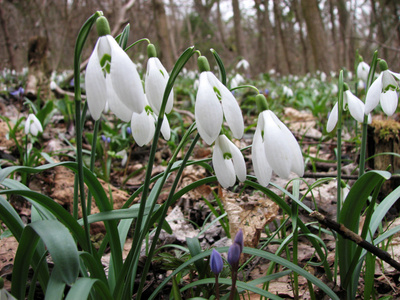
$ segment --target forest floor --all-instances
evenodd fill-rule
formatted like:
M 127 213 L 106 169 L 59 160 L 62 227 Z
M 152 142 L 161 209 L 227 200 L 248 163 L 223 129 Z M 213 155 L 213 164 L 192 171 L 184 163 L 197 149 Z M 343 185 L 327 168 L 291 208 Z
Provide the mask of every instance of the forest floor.
M 208 218 L 211 212 L 205 200 L 216 205 L 215 196 L 219 196 L 227 213 L 231 235 L 235 234 L 240 227 L 244 230 L 245 246 L 258 247 L 264 243 L 267 237 L 263 227 L 268 226 L 272 231 L 283 217 L 280 208 L 264 195 L 257 193 L 241 184 L 234 190 L 225 190 L 215 184 L 201 186 L 182 196 L 170 210 L 167 219 L 173 231 L 172 236 L 164 232 L 160 238 L 159 245 L 176 244 L 185 245 L 185 238 L 199 236 L 202 248 L 229 246 L 231 242 L 219 223 L 210 224 L 214 217 Z M 111 190 L 115 209 L 120 208 L 132 192 L 140 186 L 144 179 L 149 147 L 140 148 L 134 145 L 127 170 L 122 167 L 118 159 L 113 159 L 109 182 L 101 181 L 106 191 Z M 308 189 L 319 178 L 334 177 L 336 168 L 334 163 L 316 163 L 309 165 L 300 186 L 300 194 L 307 194 L 303 203 L 314 210 L 316 205 L 318 211 L 332 219 L 336 219 L 336 182 L 333 178 L 321 184 L 309 194 Z M 334 160 L 334 141 L 320 143 L 321 133 L 318 129 L 312 115 L 292 109 L 285 109 L 286 123 L 298 138 L 302 138 L 302 146 L 310 156 L 316 156 L 323 160 Z M 49 196 L 62 206 L 71 211 L 74 188 L 74 174 L 66 168 L 58 167 L 29 177 L 29 188 Z M 74 154 L 62 137 L 70 138 L 73 134 L 73 127 L 67 125 L 56 113 L 41 138 L 43 151 L 49 153 L 64 153 L 51 156 L 55 160 L 66 160 L 66 154 Z M 377 299 L 384 296 L 400 297 L 399 272 L 378 259 L 374 281 Z M 5 278 L 5 287 L 9 289 L 14 257 L 18 246 L 17 241 L 11 236 L 3 236 L 0 240 L 0 276 Z M 314 256 L 314 251 L 307 239 L 301 237 L 298 249 L 298 264 L 326 282 L 323 268 L 309 265 Z M 9 129 L 5 121 L 0 120 L 0 158 L 10 161 L 2 164 L 3 168 L 17 161 L 18 155 L 13 141 L 8 138 Z M 295 299 L 290 276 L 286 276 L 270 283 L 268 290 L 285 299 Z M 254 259 L 240 275 L 245 281 L 265 275 L 270 263 L 262 259 Z M 187 166 L 182 176 L 178 190 L 195 181 L 210 175 L 204 168 L 196 165 Z M 28 113 L 20 111 L 21 103 L 15 100 L 2 98 L 0 100 L 0 114 L 12 120 Z M 153 176 L 163 171 L 171 153 L 166 142 L 160 140 L 156 163 L 153 169 Z M 30 204 L 21 198 L 11 198 L 10 201 L 24 222 L 29 223 L 31 214 Z M 171 272 L 164 264 L 160 256 L 153 266 L 155 273 L 162 274 L 161 278 L 150 278 L 147 287 L 151 290 Z M 333 270 L 335 252 L 335 241 L 331 234 L 320 233 L 329 251 L 327 259 Z M 400 236 L 394 236 L 387 250 L 395 260 L 400 261 Z M 192 159 L 200 159 L 211 157 L 212 149 L 199 144 L 194 151 Z M 279 187 L 285 188 L 288 181 L 274 176 L 272 182 L 277 186 L 269 185 L 276 194 L 283 195 Z M 102 224 L 93 224 L 91 228 L 93 240 L 101 240 L 105 230 Z M 307 281 L 300 277 L 299 299 L 310 299 Z M 348 176 L 349 184 L 355 179 L 352 173 L 356 166 L 352 161 L 343 167 L 343 174 Z M 345 143 L 346 157 L 353 161 L 357 155 L 351 143 Z M 158 203 L 165 201 L 174 176 L 172 174 L 159 198 Z M 388 217 L 391 226 L 400 225 L 400 219 L 394 219 L 398 214 L 396 210 Z M 251 145 L 251 136 L 246 136 L 236 145 L 242 148 Z M 300 215 L 304 222 L 316 222 L 304 211 L 300 210 Z M 265 250 L 275 253 L 279 244 L 269 244 Z M 128 239 L 123 250 L 126 255 L 130 248 L 131 239 Z M 107 253 L 103 258 L 104 267 L 107 267 L 109 257 Z M 362 293 L 364 283 L 361 279 L 358 292 Z M 134 176 L 130 177 L 122 187 L 124 179 L 134 171 Z M 251 151 L 247 149 L 244 153 L 245 157 L 250 157 Z M 85 150 L 91 147 L 84 138 Z M 328 283 L 336 292 L 340 290 L 331 283 Z M 250 299 L 259 299 L 259 295 L 250 295 Z M 93 204 L 92 213 L 98 212 L 97 207 Z M 86 121 L 86 125 L 89 130 L 92 121 Z M 253 170 L 248 160 L 248 170 Z M 18 139 L 23 139 L 23 130 Z M 191 115 L 182 116 L 190 120 Z M 189 275 L 182 280 L 190 280 Z M 360 294 L 357 299 L 363 299 Z M 290 224 L 285 227 L 291 229 Z

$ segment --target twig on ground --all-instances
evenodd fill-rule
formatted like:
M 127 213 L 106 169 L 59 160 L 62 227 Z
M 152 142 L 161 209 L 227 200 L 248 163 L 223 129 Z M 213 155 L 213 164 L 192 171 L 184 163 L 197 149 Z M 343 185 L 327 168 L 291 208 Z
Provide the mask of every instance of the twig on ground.
M 377 247 L 366 241 L 359 235 L 355 233 L 346 227 L 342 224 L 338 223 L 337 222 L 326 217 L 318 212 L 314 211 L 309 215 L 316 219 L 320 223 L 335 231 L 341 235 L 345 238 L 350 240 L 354 242 L 366 250 L 375 255 L 389 264 L 397 270 L 400 271 L 400 264 L 391 257 L 389 253 Z

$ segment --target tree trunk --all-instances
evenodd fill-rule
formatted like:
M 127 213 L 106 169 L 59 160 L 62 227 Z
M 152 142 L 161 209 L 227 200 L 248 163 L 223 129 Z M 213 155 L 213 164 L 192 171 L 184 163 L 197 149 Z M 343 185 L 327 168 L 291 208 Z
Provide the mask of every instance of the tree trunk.
M 333 68 L 332 63 L 332 59 L 329 53 L 327 44 L 326 35 L 318 6 L 317 0 L 301 0 L 301 5 L 303 14 L 307 27 L 308 38 L 311 45 L 314 60 L 316 68 L 328 74 Z
M 300 31 L 299 29 L 299 34 L 301 45 L 304 63 L 304 70 L 307 74 L 310 70 L 309 60 L 309 56 L 307 47 L 304 35 L 303 26 L 303 20 L 300 15 L 299 12 L 299 4 L 298 0 L 294 0 L 292 4 L 292 8 L 294 12 L 296 20 L 299 25 Z
M 10 65 L 10 69 L 15 70 L 16 68 L 13 52 L 11 46 L 10 37 L 8 32 L 7 25 L 4 19 L 2 2 L 1 4 L 0 2 L 0 25 L 1 25 L 4 37 L 4 40 L 7 52 L 9 59 Z
M 334 6 L 333 0 L 329 0 L 329 11 L 331 27 L 331 31 L 333 43 L 334 47 L 337 49 L 339 45 L 338 46 L 337 35 L 336 26 L 335 22 L 336 20 L 334 12 L 335 4 Z M 341 58 L 340 60 L 341 55 L 340 51 L 335 51 L 335 68 L 340 68 L 341 66 Z
M 284 62 L 283 64 L 284 68 L 281 72 L 288 73 L 292 73 L 291 64 L 289 59 L 288 48 L 282 27 L 281 14 L 281 10 L 279 7 L 280 0 L 274 0 L 273 2 L 273 6 L 274 14 L 276 22 L 275 26 L 278 39 L 280 41 L 283 52 L 283 58 Z
M 232 0 L 233 11 L 234 15 L 233 16 L 234 24 L 235 40 L 237 51 L 237 55 L 242 57 L 245 56 L 245 50 L 243 42 L 243 36 L 241 24 L 241 15 L 238 0 Z
M 158 56 L 165 66 L 167 70 L 171 69 L 173 65 L 172 52 L 173 54 L 171 42 L 169 35 L 168 23 L 163 0 L 152 0 L 154 16 L 154 22 L 156 27 L 157 37 L 159 43 L 159 47 L 160 51 Z

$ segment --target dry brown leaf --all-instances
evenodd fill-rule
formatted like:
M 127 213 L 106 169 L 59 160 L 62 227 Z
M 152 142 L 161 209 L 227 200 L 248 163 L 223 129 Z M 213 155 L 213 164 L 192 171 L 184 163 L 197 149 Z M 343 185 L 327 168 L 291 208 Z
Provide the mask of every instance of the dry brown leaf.
M 260 237 L 260 235 L 266 225 L 275 219 L 278 214 L 279 206 L 269 199 L 258 195 L 249 196 L 247 195 L 239 196 L 239 194 L 228 192 L 224 192 L 221 198 L 223 202 L 224 208 L 228 216 L 231 236 L 234 237 L 238 230 L 242 229 L 244 236 L 244 245 L 250 247 L 257 247 Z

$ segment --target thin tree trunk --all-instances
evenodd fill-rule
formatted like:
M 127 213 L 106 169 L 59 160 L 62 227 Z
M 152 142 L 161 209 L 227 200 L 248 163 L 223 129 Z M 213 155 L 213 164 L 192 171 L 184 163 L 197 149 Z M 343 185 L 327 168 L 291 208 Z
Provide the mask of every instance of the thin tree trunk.
M 301 0 L 301 5 L 303 14 L 307 27 L 308 38 L 311 45 L 312 50 L 315 64 L 316 68 L 328 74 L 332 69 L 332 60 L 328 50 L 326 35 L 318 6 L 317 0 Z
M 299 34 L 301 45 L 303 55 L 304 63 L 304 69 L 306 74 L 310 71 L 309 60 L 309 56 L 303 30 L 303 21 L 299 13 L 299 4 L 298 0 L 294 0 L 296 1 L 293 1 L 293 12 L 294 10 L 296 20 L 299 25 L 300 31 L 299 29 Z
M 165 66 L 167 70 L 171 69 L 173 65 L 172 55 L 172 47 L 171 42 L 169 36 L 168 23 L 163 0 L 152 0 L 154 16 L 154 22 L 156 27 L 157 37 L 159 42 L 159 46 L 160 52 L 158 56 Z
M 267 44 L 266 37 L 266 30 L 267 30 L 265 22 L 265 15 L 260 6 L 261 6 L 261 0 L 255 0 L 255 7 L 257 14 L 257 25 L 259 34 L 258 35 L 257 43 L 258 45 L 257 50 L 257 55 L 259 62 L 258 66 L 255 67 L 257 67 L 261 69 L 262 70 L 255 70 L 258 72 L 263 72 L 263 70 L 267 69 L 269 56 L 269 48 Z
M 9 57 L 10 67 L 13 70 L 17 69 L 16 68 L 13 52 L 11 46 L 10 38 L 6 23 L 4 19 L 3 8 L 3 6 L 1 2 L 0 5 L 0 22 L 2 29 L 4 37 L 4 40 L 8 56 Z
M 337 34 L 335 21 L 334 6 L 333 0 L 329 0 L 329 10 L 331 26 L 331 32 L 332 36 L 333 44 L 335 48 L 338 47 Z M 338 68 L 340 65 L 340 51 L 335 51 L 335 68 Z
M 277 27 L 277 31 L 278 37 L 281 43 L 285 62 L 284 65 L 285 66 L 284 73 L 292 73 L 290 60 L 289 59 L 288 48 L 282 27 L 281 15 L 281 11 L 279 8 L 279 2 L 281 1 L 275 0 L 273 2 L 273 6 L 276 23 L 275 26 Z
M 238 0 L 232 0 L 233 11 L 234 15 L 233 14 L 234 24 L 235 40 L 237 51 L 238 56 L 245 56 L 245 50 L 243 42 L 243 36 L 241 24 L 241 15 Z

